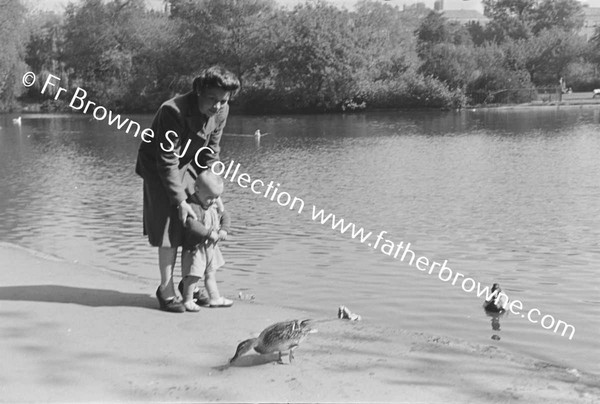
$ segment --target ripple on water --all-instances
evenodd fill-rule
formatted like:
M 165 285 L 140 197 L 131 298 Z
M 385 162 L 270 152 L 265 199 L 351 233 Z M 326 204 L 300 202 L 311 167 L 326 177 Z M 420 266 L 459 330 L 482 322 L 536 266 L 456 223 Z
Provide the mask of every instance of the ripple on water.
M 332 116 L 256 117 L 230 117 L 227 132 L 248 135 L 258 128 L 269 133 L 257 146 L 252 137 L 224 136 L 222 159 L 237 161 L 252 178 L 275 182 L 280 190 L 305 201 L 305 210 L 299 214 L 227 181 L 223 198 L 234 218 L 231 238 L 223 247 L 227 264 L 219 276 L 223 291 L 235 296 L 240 289 L 255 295 L 261 302 L 299 308 L 320 317 L 335 316 L 338 305 L 346 305 L 369 321 L 405 329 L 457 337 L 479 343 L 501 346 L 573 367 L 600 372 L 591 352 L 596 352 L 600 313 L 598 269 L 600 262 L 600 166 L 597 121 L 593 111 L 541 110 L 515 111 L 497 110 L 468 113 L 394 112 Z M 106 267 L 150 279 L 157 279 L 156 252 L 141 235 L 142 182 L 133 171 L 139 140 L 111 130 L 104 124 L 74 117 L 38 117 L 25 120 L 20 132 L 0 119 L 0 166 L 0 239 L 92 265 Z M 399 260 L 393 259 L 311 219 L 312 205 L 378 234 L 382 229 L 393 243 L 410 242 L 415 253 L 446 265 L 487 285 L 497 281 L 511 298 L 522 300 L 525 309 L 536 308 L 576 327 L 576 337 L 571 341 L 513 314 L 499 319 L 500 331 L 482 311 L 481 299 Z M 140 124 L 149 125 L 152 116 L 140 117 Z

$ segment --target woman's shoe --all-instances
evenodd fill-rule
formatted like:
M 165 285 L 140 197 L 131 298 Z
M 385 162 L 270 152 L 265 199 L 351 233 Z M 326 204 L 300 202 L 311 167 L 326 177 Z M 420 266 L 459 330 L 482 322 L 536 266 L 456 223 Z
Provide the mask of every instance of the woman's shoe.
M 159 286 L 157 289 L 156 296 L 159 303 L 160 310 L 171 312 L 182 313 L 186 311 L 186 310 L 182 302 L 178 301 L 175 297 L 168 300 L 164 299 Z

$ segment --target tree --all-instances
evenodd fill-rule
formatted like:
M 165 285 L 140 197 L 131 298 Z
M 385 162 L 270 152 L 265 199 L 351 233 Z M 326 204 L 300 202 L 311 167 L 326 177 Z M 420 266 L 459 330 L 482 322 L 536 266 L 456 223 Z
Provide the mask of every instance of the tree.
M 484 15 L 491 19 L 487 28 L 490 36 L 493 37 L 496 43 L 500 43 L 507 39 L 525 39 L 531 36 L 531 19 L 536 4 L 536 0 L 482 0 L 484 7 Z
M 482 25 L 479 21 L 471 21 L 464 25 L 466 29 L 470 36 L 471 40 L 475 46 L 481 46 L 488 42 L 493 42 L 493 36 L 488 29 Z
M 38 79 L 34 85 L 28 89 L 28 98 L 31 100 L 46 100 L 57 91 L 57 87 L 52 87 L 46 88 L 44 96 L 40 93 L 49 74 L 59 77 L 61 80 L 61 86 L 68 88 L 69 84 L 69 78 L 63 62 L 61 62 L 62 52 L 62 43 L 64 43 L 62 24 L 62 17 L 52 12 L 38 12 L 29 16 L 28 23 L 31 32 L 27 43 L 25 61 L 32 71 L 37 75 Z
M 475 61 L 476 67 L 467 86 L 467 93 L 474 103 L 480 103 L 487 102 L 492 103 L 501 100 L 503 96 L 509 96 L 514 100 L 519 100 L 519 89 L 530 89 L 532 85 L 528 71 L 523 68 L 511 66 L 507 66 L 506 61 L 508 56 L 504 46 L 493 43 L 487 43 L 479 47 L 475 48 L 472 57 Z
M 583 56 L 586 48 L 586 43 L 584 39 L 575 34 L 567 32 L 559 28 L 554 28 L 541 31 L 537 36 L 526 40 L 509 41 L 504 46 L 507 53 L 507 61 L 509 66 L 515 70 L 525 69 L 529 72 L 532 82 L 537 85 L 556 85 L 560 77 L 564 75 L 568 65 L 576 61 Z
M 544 30 L 557 28 L 565 31 L 572 32 L 579 30 L 583 24 L 583 16 L 581 3 L 576 0 L 544 0 L 540 1 L 534 0 L 483 0 L 484 12 L 491 20 L 487 27 L 488 35 L 494 38 L 498 44 L 508 39 L 518 40 L 530 38 Z
M 355 47 L 353 22 L 350 13 L 321 1 L 317 1 L 297 6 L 286 17 L 287 29 L 282 36 L 279 45 L 279 55 L 274 64 L 276 71 L 276 85 L 279 91 L 290 94 L 292 108 L 307 109 L 334 109 L 353 93 L 356 80 L 356 73 L 360 62 Z
M 450 41 L 450 34 L 448 29 L 447 20 L 443 17 L 441 13 L 432 10 L 425 18 L 415 32 L 415 34 L 417 41 L 417 50 L 420 57 L 423 57 L 430 49 L 434 45 Z
M 584 18 L 582 10 L 582 6 L 580 2 L 576 0 L 544 0 L 538 6 L 532 14 L 532 33 L 537 34 L 544 30 L 558 28 L 570 32 L 578 31 L 583 26 Z
M 423 75 L 430 75 L 447 84 L 450 89 L 464 89 L 471 79 L 475 70 L 477 69 L 476 61 L 473 57 L 474 47 L 463 45 L 457 45 L 446 42 L 432 46 L 419 70 Z
M 443 43 L 450 43 L 456 45 L 472 45 L 471 37 L 467 29 L 461 24 L 454 22 L 448 22 L 446 18 L 440 13 L 432 10 L 422 21 L 415 33 L 417 41 L 417 52 L 422 59 L 428 53 L 432 46 Z
M 175 92 L 188 91 L 191 85 L 191 80 L 186 75 L 193 66 L 187 65 L 182 57 L 183 42 L 179 34 L 176 23 L 163 12 L 149 11 L 139 14 L 129 22 L 133 37 L 136 45 L 132 52 L 131 67 L 126 94 L 122 97 L 122 102 L 129 109 L 139 111 L 155 111 L 165 99 L 169 98 Z
M 28 34 L 26 22 L 26 9 L 20 0 L 0 0 L 0 38 L 3 38 L 0 42 L 0 111 L 5 111 L 11 109 L 14 105 L 16 97 L 23 91 L 22 76 L 27 70 L 24 62 L 26 41 Z
M 448 22 L 439 12 L 433 11 L 422 21 L 416 32 L 418 53 L 422 63 L 418 71 L 424 75 L 430 75 L 440 80 L 448 85 L 450 89 L 462 88 L 466 86 L 475 67 L 472 55 L 473 46 L 471 38 L 466 28 L 459 24 Z
M 362 80 L 385 80 L 397 77 L 413 66 L 419 64 L 415 49 L 416 42 L 412 34 L 418 26 L 419 19 L 412 16 L 408 17 L 406 12 L 401 12 L 398 8 L 377 1 L 363 0 L 357 4 L 351 16 L 355 35 L 355 47 L 361 59 L 362 68 L 360 75 Z
M 273 20 L 276 9 L 274 0 L 206 0 L 191 2 L 187 0 L 170 0 L 171 10 L 171 17 L 179 23 L 184 42 L 185 54 L 190 64 L 197 65 L 200 60 L 203 65 L 220 64 L 226 66 L 238 75 L 243 83 L 247 75 L 252 74 L 259 65 L 264 64 L 264 58 L 267 52 L 264 44 L 273 42 L 272 36 L 274 31 L 268 27 Z
M 594 35 L 590 38 L 589 42 L 588 53 L 588 59 L 592 62 L 600 65 L 600 26 L 595 29 Z
M 133 21 L 145 13 L 143 0 L 114 0 L 108 3 L 104 4 L 102 0 L 84 0 L 79 5 L 69 4 L 66 9 L 64 31 L 64 50 L 63 57 L 66 67 L 70 70 L 73 83 L 86 89 L 90 98 L 94 98 L 98 102 L 103 104 L 116 103 L 126 95 L 132 75 L 133 59 L 137 49 L 141 46 L 142 42 L 136 35 L 135 29 L 136 25 Z

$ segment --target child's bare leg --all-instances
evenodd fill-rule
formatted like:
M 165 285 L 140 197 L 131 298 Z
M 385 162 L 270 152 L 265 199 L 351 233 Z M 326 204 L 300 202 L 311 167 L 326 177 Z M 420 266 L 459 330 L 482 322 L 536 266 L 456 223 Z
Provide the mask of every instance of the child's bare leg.
M 216 279 L 216 271 L 206 271 L 204 278 L 205 286 L 209 296 L 211 302 L 220 300 L 220 295 L 217 284 Z
M 190 275 L 186 275 L 183 280 L 183 289 L 184 293 L 183 298 L 183 304 L 187 311 L 196 312 L 200 310 L 200 306 L 197 305 L 194 301 L 193 296 L 196 285 L 200 278 L 196 276 Z
M 205 286 L 207 291 L 209 295 L 209 306 L 216 307 L 228 307 L 232 305 L 233 301 L 225 298 L 220 295 L 217 285 L 216 276 L 216 271 L 206 271 L 204 276 Z

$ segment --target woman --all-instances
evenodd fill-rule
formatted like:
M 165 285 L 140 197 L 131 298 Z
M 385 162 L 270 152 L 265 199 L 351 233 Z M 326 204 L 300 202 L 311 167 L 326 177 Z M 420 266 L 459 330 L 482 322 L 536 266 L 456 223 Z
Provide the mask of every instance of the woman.
M 173 273 L 177 255 L 177 247 L 182 245 L 183 226 L 188 216 L 197 219 L 196 215 L 188 203 L 185 184 L 200 170 L 204 169 L 219 160 L 219 145 L 228 114 L 228 100 L 239 90 L 240 82 L 233 73 L 217 66 L 213 66 L 203 71 L 193 82 L 193 91 L 171 99 L 162 104 L 155 116 L 151 128 L 154 134 L 152 141 L 141 143 L 138 154 L 136 172 L 144 179 L 143 194 L 143 212 L 144 232 L 152 246 L 158 247 L 159 264 L 161 283 L 156 293 L 161 310 L 172 312 L 184 312 L 185 308 L 175 291 L 173 280 Z

